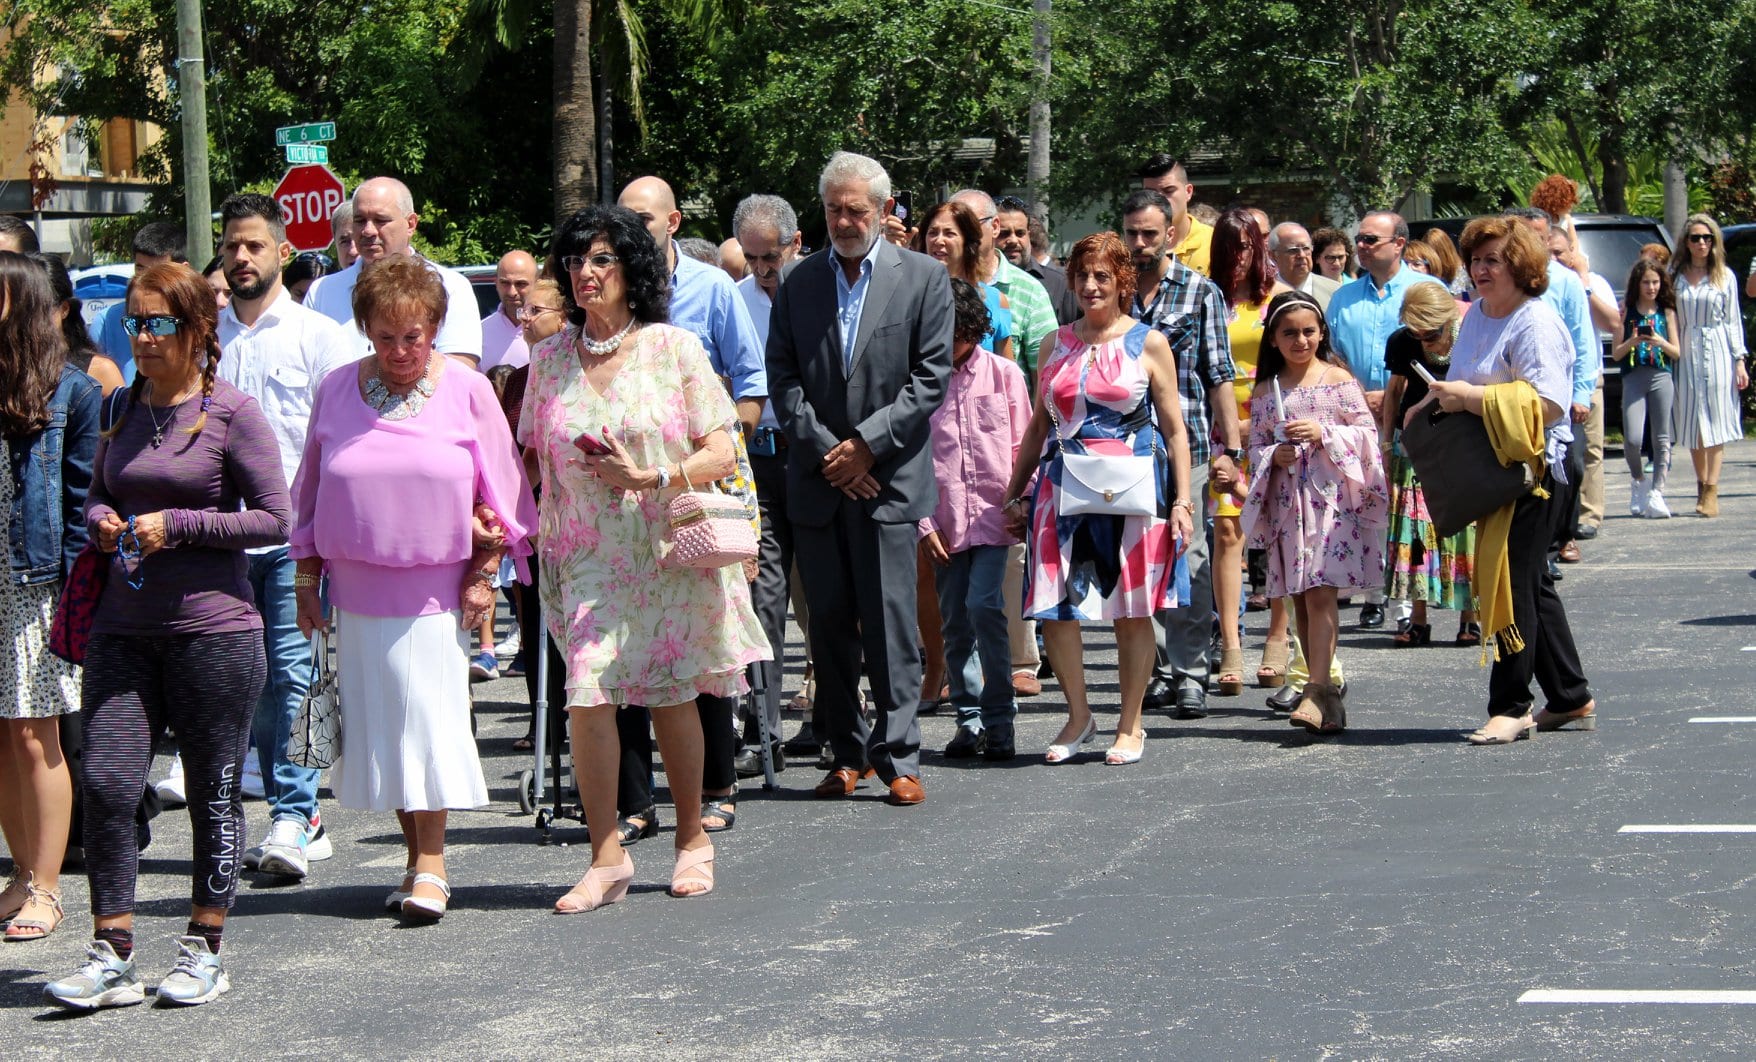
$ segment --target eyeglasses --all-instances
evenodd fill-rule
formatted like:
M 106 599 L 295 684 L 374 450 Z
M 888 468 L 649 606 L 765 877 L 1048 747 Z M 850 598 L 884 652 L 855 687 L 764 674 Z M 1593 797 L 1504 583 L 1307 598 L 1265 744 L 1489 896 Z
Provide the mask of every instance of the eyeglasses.
M 1714 241 L 1711 233 L 1692 233 L 1687 235 L 1686 240 L 1690 243 L 1699 243 L 1710 244 Z
M 183 322 L 179 318 L 165 315 L 142 316 L 138 315 L 126 315 L 121 320 L 123 329 L 130 338 L 138 337 L 143 331 L 151 336 L 163 338 L 176 334 Z
M 569 272 L 581 272 L 588 262 L 592 268 L 599 270 L 606 269 L 620 261 L 618 256 L 607 253 L 599 253 L 586 258 L 575 255 L 565 256 L 560 261 L 563 269 Z
M 1328 263 L 1339 264 L 1344 264 L 1348 258 L 1347 252 L 1338 252 L 1323 255 L 1321 260 Z
M 1303 246 L 1284 246 L 1279 249 L 1281 253 L 1294 257 L 1306 257 L 1311 255 L 1313 251 L 1313 247 L 1308 245 Z
M 1396 238 L 1392 236 L 1384 236 L 1366 233 L 1362 233 L 1355 236 L 1354 240 L 1357 245 L 1367 247 L 1373 247 L 1380 243 L 1389 242 Z

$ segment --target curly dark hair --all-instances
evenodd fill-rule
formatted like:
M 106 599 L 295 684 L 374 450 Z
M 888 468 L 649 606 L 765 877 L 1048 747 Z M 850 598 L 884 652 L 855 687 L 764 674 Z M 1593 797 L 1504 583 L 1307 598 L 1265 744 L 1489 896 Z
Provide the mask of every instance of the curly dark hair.
M 1315 315 L 1319 331 L 1319 341 L 1315 356 L 1318 360 L 1348 372 L 1348 367 L 1332 348 L 1325 314 L 1317 300 L 1311 295 L 1296 291 L 1287 291 L 1275 296 L 1266 307 L 1262 340 L 1257 360 L 1256 378 L 1260 387 L 1286 368 L 1286 359 L 1273 341 L 1274 331 L 1281 316 L 1292 310 L 1307 310 Z
M 982 294 L 974 285 L 958 277 L 952 277 L 950 281 L 954 299 L 954 340 L 978 343 L 986 335 L 991 323 L 991 317 Z
M 560 263 L 568 256 L 588 257 L 592 243 L 601 236 L 619 259 L 631 311 L 641 323 L 669 323 L 670 277 L 666 258 L 637 214 L 625 207 L 597 205 L 581 209 L 562 222 L 555 233 L 546 262 L 547 274 L 559 280 L 567 319 L 576 326 L 583 326 L 587 315 L 575 300 L 572 278 Z

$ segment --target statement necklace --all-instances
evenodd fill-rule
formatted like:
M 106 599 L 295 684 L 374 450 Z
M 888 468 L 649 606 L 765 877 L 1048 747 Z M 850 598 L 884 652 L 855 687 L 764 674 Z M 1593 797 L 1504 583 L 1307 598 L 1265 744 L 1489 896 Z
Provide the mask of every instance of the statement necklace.
M 393 421 L 408 419 L 418 415 L 435 390 L 436 382 L 431 375 L 432 357 L 430 354 L 421 377 L 408 392 L 400 394 L 390 391 L 377 370 L 365 382 L 364 393 L 365 401 L 377 411 L 382 419 Z
M 614 353 L 620 346 L 627 335 L 631 333 L 638 321 L 631 316 L 629 321 L 621 330 L 602 341 L 595 341 L 588 338 L 583 324 L 578 334 L 578 339 L 582 351 L 596 357 L 602 358 Z

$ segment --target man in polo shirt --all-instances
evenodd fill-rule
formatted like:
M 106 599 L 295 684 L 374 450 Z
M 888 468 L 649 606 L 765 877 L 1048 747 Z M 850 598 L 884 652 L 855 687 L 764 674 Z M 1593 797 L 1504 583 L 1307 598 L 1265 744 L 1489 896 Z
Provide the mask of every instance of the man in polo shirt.
M 777 769 L 785 765 L 779 740 L 787 613 L 794 559 L 794 539 L 787 515 L 787 443 L 770 405 L 765 404 L 748 448 L 761 512 L 758 575 L 752 587 L 753 606 L 771 644 L 773 659 L 760 665 L 764 670 L 764 704 Z M 795 210 L 778 196 L 757 194 L 746 197 L 735 207 L 731 229 L 748 273 L 735 285 L 765 351 L 773 303 L 785 270 L 797 256 L 803 242 Z M 748 721 L 736 764 L 738 775 L 749 778 L 761 773 L 760 749 L 752 719 Z M 799 737 L 789 747 L 801 753 L 816 744 L 812 721 L 808 719 Z
M 759 339 L 743 299 L 724 271 L 680 253 L 675 237 L 682 220 L 671 186 L 659 177 L 643 176 L 625 186 L 617 203 L 639 215 L 665 255 L 671 272 L 670 324 L 693 332 L 700 338 L 716 373 L 727 380 L 744 433 L 750 437 L 761 420 L 768 394 L 764 344 Z M 703 799 L 717 810 L 706 816 L 709 830 L 731 821 L 717 809 L 731 810 L 735 791 L 735 761 L 738 743 L 734 722 L 736 699 L 702 695 L 697 698 L 704 736 Z M 628 777 L 630 757 L 645 764 L 650 779 L 651 747 L 645 710 L 624 709 L 616 714 L 623 745 L 624 777 Z M 621 812 L 638 814 L 647 801 L 621 808 Z
M 1165 152 L 1151 157 L 1137 172 L 1144 189 L 1157 192 L 1168 201 L 1171 211 L 1169 249 L 1179 262 L 1205 276 L 1209 273 L 1213 228 L 1190 214 L 1188 208 L 1194 189 L 1181 162 Z
M 1045 263 L 1034 258 L 1030 232 L 1032 220 L 1024 201 L 1012 196 L 1002 196 L 996 203 L 995 246 L 1011 265 L 1029 274 L 1041 284 L 1053 307 L 1057 323 L 1061 325 L 1072 323 L 1080 314 L 1063 269 L 1051 259 Z
M 1439 283 L 1437 278 L 1403 266 L 1402 254 L 1409 237 L 1408 225 L 1400 215 L 1390 211 L 1375 211 L 1362 218 L 1355 240 L 1357 257 L 1362 270 L 1361 275 L 1341 286 L 1332 297 L 1326 314 L 1331 342 L 1363 389 L 1374 420 L 1378 420 L 1389 375 L 1384 357 L 1388 337 L 1401 327 L 1400 314 L 1403 293 L 1414 283 Z M 1367 592 L 1359 620 L 1361 628 L 1374 629 L 1384 626 L 1384 594 L 1381 587 Z
M 515 369 L 529 364 L 529 348 L 524 338 L 522 316 L 527 294 L 537 280 L 538 268 L 533 256 L 523 250 L 514 250 L 504 255 L 496 265 L 495 284 L 500 301 L 498 307 L 482 319 L 483 350 L 479 368 L 484 374 L 500 366 Z
M 354 192 L 352 229 L 359 258 L 352 266 L 317 279 L 307 291 L 305 305 L 346 326 L 352 326 L 359 357 L 371 353 L 371 342 L 355 323 L 352 302 L 353 289 L 362 273 L 391 258 L 412 255 L 420 259 L 411 242 L 419 220 L 414 208 L 412 194 L 403 182 L 390 177 L 374 177 L 361 184 Z M 438 353 L 448 355 L 475 369 L 482 354 L 482 329 L 471 284 L 461 273 L 421 258 L 442 279 L 447 295 L 447 309 L 432 348 Z
M 1313 253 L 1313 241 L 1308 231 L 1297 222 L 1285 222 L 1270 230 L 1268 248 L 1281 280 L 1293 289 L 1313 296 L 1325 311 L 1340 283 L 1315 271 Z
M 1190 489 L 1202 522 L 1186 547 L 1191 597 L 1187 606 L 1165 610 L 1153 617 L 1159 641 L 1155 674 L 1146 694 L 1148 708 L 1174 707 L 1174 715 L 1181 719 L 1204 718 L 1214 611 L 1208 544 L 1213 529 L 1205 501 L 1209 479 L 1226 486 L 1237 479 L 1243 458 L 1233 381 L 1236 373 L 1229 346 L 1228 313 L 1220 288 L 1169 253 L 1173 205 L 1157 191 L 1142 189 L 1131 194 L 1123 205 L 1123 238 L 1138 276 L 1130 314 L 1165 335 L 1176 359 L 1180 400 L 1191 452 Z M 1219 452 L 1210 452 L 1214 425 L 1223 444 Z
M 310 410 L 321 381 L 331 370 L 352 365 L 358 356 L 350 334 L 328 318 L 298 304 L 283 287 L 282 265 L 292 254 L 279 204 L 264 194 L 236 194 L 221 203 L 222 230 L 220 256 L 233 299 L 219 313 L 217 334 L 222 350 L 218 375 L 256 399 L 275 434 L 286 482 L 295 482 L 305 446 Z M 312 678 L 310 648 L 295 622 L 294 563 L 284 545 L 248 550 L 248 574 L 262 623 L 269 677 L 255 708 L 253 734 L 272 822 L 266 840 L 245 852 L 244 866 L 280 876 L 304 878 L 311 862 L 333 854 L 316 806 L 320 771 L 291 764 L 286 755 L 291 726 Z

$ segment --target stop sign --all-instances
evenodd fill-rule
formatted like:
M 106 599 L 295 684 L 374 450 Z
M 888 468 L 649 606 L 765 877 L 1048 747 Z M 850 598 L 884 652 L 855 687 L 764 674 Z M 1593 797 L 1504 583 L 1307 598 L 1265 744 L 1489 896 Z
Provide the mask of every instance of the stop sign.
M 272 196 L 281 206 L 286 224 L 288 240 L 297 251 L 316 251 L 326 249 L 334 240 L 329 219 L 345 199 L 345 187 L 339 178 L 324 165 L 303 165 L 289 168 L 273 191 Z

